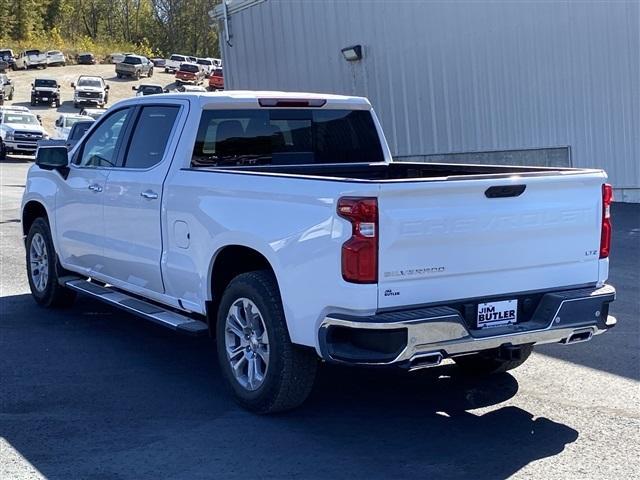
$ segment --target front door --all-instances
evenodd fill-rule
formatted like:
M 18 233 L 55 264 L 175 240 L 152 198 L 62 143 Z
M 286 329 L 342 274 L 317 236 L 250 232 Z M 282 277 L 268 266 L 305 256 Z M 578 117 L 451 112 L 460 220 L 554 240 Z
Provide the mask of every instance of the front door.
M 57 248 L 62 264 L 74 270 L 90 275 L 101 268 L 103 261 L 103 248 L 104 234 L 103 213 L 104 197 L 107 179 L 112 168 L 116 162 L 125 125 L 132 109 L 125 108 L 111 113 L 104 117 L 76 151 L 70 165 L 70 170 L 66 181 L 62 182 L 57 193 L 55 215 L 58 243 Z
M 177 134 L 174 127 L 181 108 L 174 100 L 172 104 L 161 101 L 156 104 L 137 107 L 133 126 L 118 168 L 110 172 L 104 196 L 105 260 L 101 273 L 114 284 L 129 288 L 133 286 L 158 293 L 164 292 L 161 270 L 163 243 L 161 227 L 161 213 L 163 186 L 173 155 L 171 144 L 175 145 Z

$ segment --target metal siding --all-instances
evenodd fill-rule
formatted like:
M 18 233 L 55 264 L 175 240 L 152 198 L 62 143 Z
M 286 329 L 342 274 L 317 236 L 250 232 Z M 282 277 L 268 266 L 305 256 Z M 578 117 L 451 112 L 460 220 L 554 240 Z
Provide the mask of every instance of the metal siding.
M 640 2 L 524 1 L 483 2 L 345 1 L 299 2 L 269 0 L 230 15 L 233 48 L 222 43 L 227 86 L 236 89 L 271 89 L 355 94 L 368 96 L 382 121 L 393 155 L 400 156 L 570 146 L 574 167 L 605 167 L 615 187 L 629 189 L 626 199 L 640 200 Z M 339 49 L 354 44 L 363 44 L 364 58 L 361 62 L 345 62 Z

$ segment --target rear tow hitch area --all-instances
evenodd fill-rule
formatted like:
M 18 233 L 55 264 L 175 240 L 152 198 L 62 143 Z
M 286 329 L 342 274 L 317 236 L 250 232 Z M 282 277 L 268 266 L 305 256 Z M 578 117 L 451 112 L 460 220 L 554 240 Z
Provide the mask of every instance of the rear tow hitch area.
M 503 345 L 499 348 L 498 357 L 501 360 L 509 361 L 520 360 L 522 357 L 522 350 L 521 346 Z

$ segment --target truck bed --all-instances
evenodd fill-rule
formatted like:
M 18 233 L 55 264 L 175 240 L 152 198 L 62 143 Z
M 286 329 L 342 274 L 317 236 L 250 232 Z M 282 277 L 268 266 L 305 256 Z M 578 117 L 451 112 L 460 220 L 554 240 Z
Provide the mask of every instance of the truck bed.
M 391 162 L 393 163 L 345 164 L 291 165 L 269 165 L 210 167 L 201 167 L 206 170 L 219 170 L 310 177 L 322 179 L 346 181 L 369 181 L 378 182 L 382 181 L 459 179 L 474 176 L 481 178 L 502 177 L 506 175 L 529 176 L 540 176 L 575 173 L 584 173 L 588 170 L 558 167 L 502 166 L 444 164 L 412 162 Z

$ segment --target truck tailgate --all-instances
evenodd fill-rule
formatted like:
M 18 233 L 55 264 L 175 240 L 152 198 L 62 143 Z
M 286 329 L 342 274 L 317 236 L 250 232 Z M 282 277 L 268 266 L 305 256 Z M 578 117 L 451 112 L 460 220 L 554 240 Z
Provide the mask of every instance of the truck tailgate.
M 379 308 L 425 304 L 470 298 L 495 296 L 553 288 L 596 283 L 598 279 L 602 191 L 605 175 L 599 172 L 579 173 L 572 172 L 547 176 L 465 179 L 443 181 L 388 183 L 381 184 L 379 196 L 380 233 L 379 242 Z M 527 185 L 519 196 L 488 198 L 485 193 L 490 187 Z

